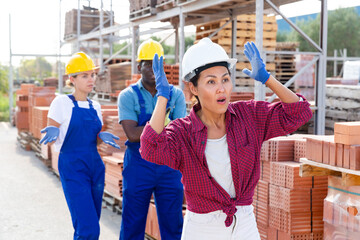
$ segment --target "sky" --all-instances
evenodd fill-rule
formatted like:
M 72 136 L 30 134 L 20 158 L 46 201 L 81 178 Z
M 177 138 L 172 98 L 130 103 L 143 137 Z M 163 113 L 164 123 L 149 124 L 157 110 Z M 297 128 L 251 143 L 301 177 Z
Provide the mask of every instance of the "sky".
M 70 10 L 78 7 L 78 1 L 74 0 L 0 0 L 2 4 L 0 8 L 0 33 L 2 33 L 0 39 L 0 64 L 5 65 L 9 65 L 9 13 L 11 16 L 11 48 L 13 54 L 57 54 L 59 51 L 59 9 L 61 9 L 61 38 L 64 34 L 65 13 Z M 287 17 L 299 16 L 319 12 L 320 10 L 320 0 L 304 0 L 296 3 L 283 5 L 280 9 Z M 115 22 L 123 24 L 128 22 L 129 10 L 129 0 L 103 0 L 103 6 L 104 10 L 109 10 L 111 2 L 115 17 Z M 343 1 L 337 0 L 328 0 L 328 9 L 331 10 L 342 7 L 360 6 L 360 0 L 347 0 Z M 71 54 L 70 44 L 65 44 L 61 49 L 62 54 Z M 12 57 L 12 63 L 15 67 L 18 65 L 23 57 Z M 91 7 L 99 8 L 100 0 L 90 0 Z M 88 0 L 80 0 L 81 6 L 90 4 Z M 55 62 L 57 58 L 46 58 L 50 62 Z

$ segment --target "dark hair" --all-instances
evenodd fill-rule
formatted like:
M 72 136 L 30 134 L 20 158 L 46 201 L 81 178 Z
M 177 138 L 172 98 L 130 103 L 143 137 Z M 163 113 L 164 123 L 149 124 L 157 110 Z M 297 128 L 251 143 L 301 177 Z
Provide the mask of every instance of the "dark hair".
M 191 77 L 190 82 L 195 86 L 193 87 L 197 87 L 198 83 L 199 75 L 201 74 L 197 74 L 192 78 Z M 198 102 L 200 105 L 200 102 L 198 96 L 194 95 Z

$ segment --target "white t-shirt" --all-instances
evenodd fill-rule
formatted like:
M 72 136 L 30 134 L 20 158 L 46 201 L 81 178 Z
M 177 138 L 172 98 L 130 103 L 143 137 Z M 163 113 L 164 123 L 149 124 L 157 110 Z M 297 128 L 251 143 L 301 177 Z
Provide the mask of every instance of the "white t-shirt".
M 231 165 L 227 142 L 226 133 L 222 138 L 218 139 L 207 139 L 207 142 L 205 150 L 205 156 L 207 160 L 207 164 L 209 168 L 211 175 L 217 182 L 233 199 L 236 195 L 231 169 Z
M 66 95 L 58 95 L 52 102 L 48 114 L 48 118 L 52 119 L 60 124 L 60 132 L 58 137 L 54 144 L 56 151 L 60 152 L 61 147 L 64 141 L 69 125 L 71 118 L 74 105 L 71 99 Z M 103 123 L 100 104 L 97 102 L 92 100 L 92 104 L 97 113 L 102 125 Z M 90 107 L 88 101 L 77 101 L 79 108 L 85 108 L 89 109 Z

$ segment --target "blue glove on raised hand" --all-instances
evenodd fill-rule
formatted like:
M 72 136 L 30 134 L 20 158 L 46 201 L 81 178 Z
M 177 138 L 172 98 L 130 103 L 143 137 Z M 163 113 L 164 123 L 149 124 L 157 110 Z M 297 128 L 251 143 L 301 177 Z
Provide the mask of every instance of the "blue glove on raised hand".
M 245 48 L 244 53 L 251 63 L 252 71 L 246 68 L 241 71 L 244 73 L 255 80 L 259 81 L 264 84 L 266 83 L 270 76 L 270 73 L 266 71 L 264 62 L 263 61 L 260 56 L 260 54 L 255 44 L 252 41 L 251 43 L 247 42 L 244 46 Z
M 42 144 L 44 141 L 44 144 L 55 141 L 59 135 L 59 128 L 54 126 L 49 126 L 41 130 L 41 133 L 45 133 L 46 131 L 46 135 L 41 139 L 39 143 Z
M 162 96 L 168 99 L 169 101 L 170 95 L 170 86 L 167 79 L 164 71 L 163 62 L 163 56 L 161 56 L 159 60 L 158 55 L 159 54 L 155 54 L 154 59 L 153 57 L 153 62 L 152 66 L 155 77 L 156 84 L 157 96 Z
M 112 146 L 118 149 L 120 149 L 120 146 L 113 140 L 116 139 L 114 140 L 119 140 L 119 137 L 116 136 L 108 132 L 100 132 L 98 136 L 99 136 L 99 137 L 103 142 Z

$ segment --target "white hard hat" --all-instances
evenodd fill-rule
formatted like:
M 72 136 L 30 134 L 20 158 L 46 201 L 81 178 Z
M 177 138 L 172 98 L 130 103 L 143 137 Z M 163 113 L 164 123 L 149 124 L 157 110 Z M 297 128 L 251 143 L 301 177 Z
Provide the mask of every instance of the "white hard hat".
M 232 69 L 238 60 L 234 58 L 229 58 L 227 54 L 223 48 L 218 44 L 214 43 L 207 37 L 202 39 L 196 44 L 190 47 L 185 53 L 182 60 L 182 77 L 185 81 L 189 81 L 197 74 L 195 70 L 201 67 L 212 63 L 223 62 L 228 62 L 228 69 Z

